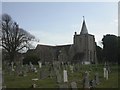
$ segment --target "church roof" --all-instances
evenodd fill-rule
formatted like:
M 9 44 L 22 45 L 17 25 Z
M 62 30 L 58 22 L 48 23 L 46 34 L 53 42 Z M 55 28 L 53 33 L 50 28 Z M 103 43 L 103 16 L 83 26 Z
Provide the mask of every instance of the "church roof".
M 81 30 L 80 35 L 84 34 L 88 34 L 88 32 L 85 21 L 84 16 L 83 17 L 83 22 Z

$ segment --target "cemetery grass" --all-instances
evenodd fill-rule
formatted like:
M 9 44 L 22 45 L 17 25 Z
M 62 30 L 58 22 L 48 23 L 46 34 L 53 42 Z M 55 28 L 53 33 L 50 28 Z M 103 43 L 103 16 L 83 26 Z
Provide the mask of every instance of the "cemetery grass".
M 68 73 L 68 79 L 69 83 L 68 84 L 70 88 L 70 83 L 73 81 L 77 82 L 77 86 L 78 88 L 82 88 L 83 87 L 82 82 L 83 79 L 81 78 L 83 77 L 82 74 L 84 72 L 87 70 L 88 71 L 89 69 L 90 73 L 89 71 L 90 76 L 90 80 L 94 78 L 95 71 L 96 72 L 100 73 L 99 74 L 100 84 L 96 86 L 98 87 L 95 88 L 118 88 L 118 66 L 116 65 L 112 65 L 111 68 L 111 72 L 109 76 L 109 79 L 107 80 L 106 81 L 104 77 L 103 79 L 103 66 L 105 65 L 98 65 L 96 68 L 96 65 L 81 65 L 79 68 L 81 69 L 77 72 L 73 73 L 72 74 L 68 68 L 67 67 Z M 56 77 L 51 78 L 47 77 L 48 78 L 38 80 L 39 81 L 35 81 L 31 80 L 34 78 L 38 78 L 39 79 L 39 74 L 37 73 L 27 73 L 27 76 L 21 77 L 23 76 L 13 75 L 15 74 L 9 75 L 9 74 L 6 70 L 4 73 L 4 80 L 3 87 L 5 84 L 7 88 L 30 88 L 31 86 L 31 85 L 35 83 L 36 84 L 38 88 L 58 88 L 58 84 L 56 82 Z M 63 75 L 62 70 L 61 71 L 61 75 Z M 44 67 L 47 68 L 49 67 Z M 38 67 L 37 65 L 36 67 Z

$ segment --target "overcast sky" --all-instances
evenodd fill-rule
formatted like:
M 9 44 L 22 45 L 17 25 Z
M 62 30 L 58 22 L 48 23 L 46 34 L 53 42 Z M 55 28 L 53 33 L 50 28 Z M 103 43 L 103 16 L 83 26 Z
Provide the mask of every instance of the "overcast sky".
M 38 38 L 40 39 L 40 43 L 50 45 L 57 45 L 72 44 L 73 42 L 73 36 L 75 31 L 79 34 L 80 32 L 83 19 L 82 17 L 85 16 L 86 23 L 89 34 L 91 34 L 95 35 L 95 39 L 98 45 L 100 45 L 100 42 L 103 37 L 103 35 L 110 34 L 118 35 L 118 3 L 116 2 L 91 2 L 74 2 L 70 3 L 60 2 L 36 2 L 38 3 L 32 2 L 3 2 L 2 5 L 2 13 L 6 13 L 10 15 L 17 23 L 18 21 L 19 26 L 37 37 Z

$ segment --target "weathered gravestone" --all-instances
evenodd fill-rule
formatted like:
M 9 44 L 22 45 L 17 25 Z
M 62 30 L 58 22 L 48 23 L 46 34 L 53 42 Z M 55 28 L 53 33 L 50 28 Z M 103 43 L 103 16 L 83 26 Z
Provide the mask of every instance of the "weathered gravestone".
M 27 63 L 25 66 L 25 70 L 27 74 L 29 71 L 29 67 Z
M 90 80 L 90 88 L 95 88 L 96 87 L 96 83 L 94 79 L 92 80 Z
M 34 72 L 34 67 L 32 63 L 33 62 L 29 62 L 29 64 L 32 72 L 33 70 Z
M 107 81 L 108 79 L 108 70 L 105 68 L 103 68 L 104 72 L 104 79 L 105 77 Z
M 74 68 L 71 64 L 70 67 L 71 73 L 73 73 L 73 68 Z
M 108 80 L 108 70 L 106 70 L 105 74 L 106 72 L 106 80 Z
M 60 73 L 58 72 L 60 71 L 56 71 L 56 73 L 57 83 L 62 83 L 62 77 Z
M 42 64 L 39 60 L 38 62 L 39 68 L 43 67 L 42 66 Z
M 84 73 L 83 82 L 83 88 L 89 88 L 90 84 L 89 86 L 89 73 L 87 71 Z
M 68 82 L 68 79 L 67 70 L 63 70 L 63 80 L 64 82 Z
M 69 90 L 69 87 L 67 83 L 64 83 L 59 85 L 59 90 L 65 90 L 63 89 L 68 90 Z
M 34 67 L 34 72 L 37 73 L 38 72 L 36 67 L 35 69 Z
M 76 82 L 71 82 L 71 86 L 72 90 L 77 90 L 77 86 Z
M 49 72 L 45 69 L 41 69 L 43 70 L 40 70 L 40 79 L 44 79 L 48 77 L 49 76 Z
M 49 68 L 49 77 L 52 78 L 54 77 L 56 73 L 55 73 L 52 63 Z
M 14 62 L 11 62 L 12 71 L 16 71 L 14 69 Z
M 104 78 L 106 78 L 106 68 L 105 67 L 103 68 L 104 74 Z
M 98 73 L 95 73 L 95 79 L 94 79 L 97 86 L 99 83 L 99 77 Z

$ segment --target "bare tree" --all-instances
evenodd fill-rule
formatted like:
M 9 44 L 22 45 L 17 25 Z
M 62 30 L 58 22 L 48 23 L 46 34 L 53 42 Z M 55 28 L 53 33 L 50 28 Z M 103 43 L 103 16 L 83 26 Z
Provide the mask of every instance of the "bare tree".
M 7 14 L 3 14 L 2 17 L 2 22 L 1 20 L 2 25 L 1 36 L 0 40 L 1 39 L 0 41 L 2 42 L 2 45 L 1 45 L 7 52 L 9 56 L 10 61 L 14 61 L 15 55 L 22 50 L 26 48 L 29 48 L 30 43 L 29 42 L 35 39 L 35 37 L 26 31 L 20 28 L 19 27 L 17 23 L 13 21 L 11 17 Z

